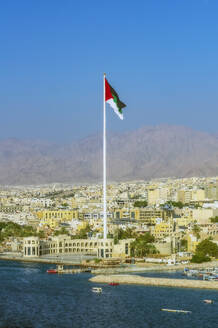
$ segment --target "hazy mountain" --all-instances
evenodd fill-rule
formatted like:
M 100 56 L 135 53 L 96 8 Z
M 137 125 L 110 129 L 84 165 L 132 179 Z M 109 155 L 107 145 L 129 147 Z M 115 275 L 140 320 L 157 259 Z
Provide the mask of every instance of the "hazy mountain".
M 133 131 L 120 134 L 113 134 L 108 137 L 107 151 L 108 157 L 108 179 L 115 181 L 174 176 L 178 177 L 199 176 L 211 176 L 218 175 L 218 140 L 217 136 L 183 127 L 179 126 L 165 126 L 146 127 Z M 40 141 L 25 141 L 14 139 L 9 139 L 0 141 L 0 184 L 36 184 L 54 182 L 100 182 L 102 175 L 102 141 L 101 136 L 96 135 L 81 140 L 68 145 L 57 145 L 52 143 Z

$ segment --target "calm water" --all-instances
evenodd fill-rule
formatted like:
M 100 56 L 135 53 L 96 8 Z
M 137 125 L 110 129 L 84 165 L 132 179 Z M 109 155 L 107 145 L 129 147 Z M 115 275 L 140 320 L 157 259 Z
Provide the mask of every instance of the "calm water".
M 141 327 L 148 328 L 169 328 L 173 327 L 208 328 L 218 327 L 218 291 L 186 289 L 149 287 L 143 286 L 112 286 L 94 284 L 87 281 L 91 274 L 65 275 L 47 275 L 46 270 L 51 266 L 39 264 L 30 264 L 15 262 L 0 261 L 0 283 L 1 287 L 0 308 L 0 327 L 14 328 L 49 327 L 56 328 L 81 327 L 134 328 Z M 168 308 L 190 310 L 191 314 L 161 312 L 162 307 Z M 100 286 L 104 289 L 102 294 L 95 294 L 90 291 L 93 286 Z M 161 276 L 180 277 L 178 273 L 158 274 Z M 213 299 L 215 304 L 203 304 L 202 299 Z

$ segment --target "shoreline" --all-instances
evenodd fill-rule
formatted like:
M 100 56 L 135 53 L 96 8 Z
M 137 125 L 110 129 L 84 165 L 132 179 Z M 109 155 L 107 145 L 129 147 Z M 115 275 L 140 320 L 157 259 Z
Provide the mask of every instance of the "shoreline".
M 99 275 L 89 279 L 90 282 L 97 283 L 104 283 L 108 284 L 111 283 L 139 285 L 150 286 L 162 287 L 185 288 L 190 288 L 207 289 L 218 290 L 218 282 L 214 281 L 193 280 L 183 279 L 158 278 L 144 277 L 143 277 L 136 275 Z
M 46 259 L 42 259 L 36 258 L 38 259 L 32 258 L 14 257 L 10 257 L 6 256 L 2 257 L 0 255 L 0 260 L 7 261 L 24 262 L 35 263 L 54 264 L 58 265 L 59 264 L 65 265 L 69 265 L 69 262 L 65 261 L 58 261 Z M 71 265 L 76 265 L 80 266 L 80 264 L 76 263 Z
M 43 258 L 27 258 L 13 255 L 9 256 L 5 255 L 1 256 L 0 254 L 0 260 L 7 261 L 12 261 L 32 263 L 50 264 L 59 265 L 74 266 L 88 268 L 92 268 L 92 274 L 98 275 L 100 274 L 107 275 L 127 273 L 131 273 L 150 272 L 150 271 L 159 272 L 182 271 L 186 268 L 193 269 L 197 269 L 213 267 L 218 267 L 218 261 L 205 262 L 200 264 L 196 264 L 192 263 L 184 265 L 185 264 L 175 265 L 171 265 L 147 263 L 132 265 L 117 266 L 113 265 L 107 265 L 91 263 L 73 262 L 73 260 L 66 260 Z
M 210 261 L 212 262 L 207 262 L 199 264 L 195 263 L 197 264 L 192 263 L 184 265 L 185 264 L 176 265 L 172 265 L 158 264 L 154 265 L 152 262 L 149 266 L 149 264 L 146 264 L 142 265 L 141 263 L 138 265 L 132 266 L 130 265 L 126 267 L 104 268 L 99 268 L 92 271 L 92 273 L 97 275 L 102 274 L 108 275 L 113 274 L 125 273 L 150 272 L 152 271 L 157 272 L 167 272 L 184 271 L 185 268 L 192 269 L 202 269 L 212 267 L 218 267 L 218 262 L 216 261 Z
M 88 267 L 95 269 L 101 269 L 103 270 L 108 269 L 112 270 L 116 268 L 115 266 L 111 265 L 106 265 L 91 263 L 84 263 L 74 262 L 71 260 L 64 260 L 56 259 L 58 260 L 46 258 L 29 258 L 14 256 L 0 256 L 0 260 L 6 261 L 25 262 L 32 263 L 51 264 L 58 265 L 75 266 L 87 268 Z

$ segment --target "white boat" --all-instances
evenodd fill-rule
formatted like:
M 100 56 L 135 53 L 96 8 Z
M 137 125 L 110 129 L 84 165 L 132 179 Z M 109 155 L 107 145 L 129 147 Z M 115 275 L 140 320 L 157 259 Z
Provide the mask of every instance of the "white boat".
M 93 287 L 92 290 L 92 292 L 97 293 L 102 293 L 102 288 L 98 287 Z
M 212 275 L 208 276 L 207 280 L 212 281 L 217 281 L 218 280 L 218 276 L 216 275 Z
M 206 299 L 202 301 L 205 303 L 210 304 L 214 303 L 212 302 L 214 301 L 210 299 Z

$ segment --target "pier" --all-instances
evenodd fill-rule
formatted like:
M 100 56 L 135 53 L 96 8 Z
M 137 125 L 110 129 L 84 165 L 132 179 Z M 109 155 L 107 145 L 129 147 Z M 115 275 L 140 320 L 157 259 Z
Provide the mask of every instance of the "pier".
M 128 284 L 143 285 L 147 286 L 170 287 L 193 288 L 210 289 L 217 290 L 218 288 L 218 281 L 210 281 L 196 280 L 180 279 L 158 278 L 144 277 L 136 275 L 97 275 L 97 276 L 90 278 L 89 281 L 96 283 L 104 283 L 108 284 L 111 283 Z
M 91 272 L 91 269 L 89 268 L 83 268 L 79 269 L 71 268 L 64 268 L 64 266 L 62 265 L 58 265 L 56 271 L 57 269 L 57 273 L 60 274 L 76 274 L 84 272 Z

